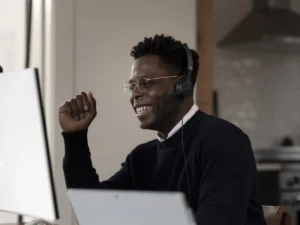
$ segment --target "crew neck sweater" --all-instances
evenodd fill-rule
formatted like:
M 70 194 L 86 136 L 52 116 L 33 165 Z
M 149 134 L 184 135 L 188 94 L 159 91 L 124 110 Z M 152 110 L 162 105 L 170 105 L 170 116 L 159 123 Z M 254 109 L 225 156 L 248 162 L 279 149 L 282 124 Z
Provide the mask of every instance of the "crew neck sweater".
M 62 133 L 65 145 L 65 154 L 63 162 L 63 167 L 67 188 L 113 189 L 124 190 L 169 191 L 181 192 L 185 194 L 187 200 L 194 213 L 195 218 L 198 225 L 265 225 L 262 207 L 259 200 L 256 175 L 256 165 L 253 152 L 249 138 L 243 131 L 231 123 L 198 110 L 190 120 L 171 137 L 162 142 L 156 139 L 139 145 L 130 152 L 122 164 L 120 169 L 107 180 L 101 182 L 93 166 L 88 145 L 87 130 L 70 133 Z M 182 131 L 183 135 L 184 153 L 182 146 Z

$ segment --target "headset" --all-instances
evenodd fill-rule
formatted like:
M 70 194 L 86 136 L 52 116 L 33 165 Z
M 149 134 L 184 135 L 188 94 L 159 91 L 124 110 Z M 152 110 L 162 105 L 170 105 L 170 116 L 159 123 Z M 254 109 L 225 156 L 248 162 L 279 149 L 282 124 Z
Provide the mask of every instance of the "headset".
M 174 86 L 174 92 L 173 94 L 177 96 L 182 98 L 183 97 L 184 99 L 193 95 L 193 86 L 192 79 L 193 65 L 193 61 L 192 54 L 190 50 L 187 45 L 188 44 L 183 44 L 183 46 L 185 50 L 187 58 L 187 76 L 181 76 L 179 80 L 177 81 L 176 82 Z

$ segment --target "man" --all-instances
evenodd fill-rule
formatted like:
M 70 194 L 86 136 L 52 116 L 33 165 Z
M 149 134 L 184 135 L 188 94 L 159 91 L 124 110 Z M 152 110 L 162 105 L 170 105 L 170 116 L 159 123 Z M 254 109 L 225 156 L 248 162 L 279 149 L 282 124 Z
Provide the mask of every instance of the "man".
M 125 83 L 124 89 L 128 96 L 142 128 L 158 131 L 156 139 L 140 145 L 133 149 L 127 157 L 120 170 L 113 175 L 110 179 L 100 182 L 97 174 L 92 165 L 87 139 L 87 130 L 96 115 L 96 101 L 91 92 L 87 94 L 83 92 L 61 106 L 59 110 L 59 117 L 65 143 L 65 154 L 63 166 L 67 187 L 72 188 L 122 189 L 133 190 L 180 191 L 186 194 L 189 205 L 193 209 L 197 223 L 201 225 L 261 225 L 265 224 L 263 213 L 258 197 L 256 175 L 256 167 L 251 144 L 248 137 L 239 128 L 224 120 L 202 113 L 194 103 L 192 94 L 184 98 L 174 94 L 174 90 L 179 80 L 188 75 L 187 60 L 188 52 L 180 41 L 176 41 L 171 36 L 157 35 L 152 38 L 146 38 L 132 49 L 131 55 L 135 58 L 133 65 L 129 82 Z M 190 80 L 193 86 L 195 84 L 199 66 L 197 53 L 193 50 L 189 50 L 193 61 L 193 69 Z

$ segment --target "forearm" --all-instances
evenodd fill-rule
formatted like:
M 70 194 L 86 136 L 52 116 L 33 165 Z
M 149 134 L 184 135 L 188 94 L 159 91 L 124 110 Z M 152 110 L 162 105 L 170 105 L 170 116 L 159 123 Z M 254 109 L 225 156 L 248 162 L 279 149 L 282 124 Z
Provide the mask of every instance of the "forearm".
M 88 166 L 86 162 L 85 162 L 77 160 L 75 160 L 67 156 L 65 156 L 63 160 L 63 169 L 65 177 L 67 188 L 100 188 L 100 184 L 98 175 L 97 175 L 96 171 L 92 166 L 90 162 Z
M 99 178 L 97 174 L 95 169 L 93 168 L 89 150 L 88 146 L 87 135 L 87 130 L 78 132 L 70 134 L 63 133 L 65 144 L 65 155 L 63 161 L 63 167 L 67 188 L 99 188 L 100 186 Z
M 100 182 L 96 170 L 92 166 L 92 164 L 89 157 L 89 163 L 82 163 L 81 160 L 83 159 L 71 159 L 66 156 L 64 158 L 63 166 L 66 182 L 67 188 L 85 188 L 108 189 L 121 189 L 130 190 L 135 189 L 135 187 L 131 173 L 128 165 L 128 161 L 129 157 L 127 157 L 127 161 L 122 164 L 122 168 L 111 177 L 107 180 Z
M 134 184 L 131 172 L 130 165 L 130 155 L 128 155 L 120 170 L 107 180 L 102 182 L 99 181 L 99 177 L 94 168 L 92 162 L 90 152 L 88 146 L 87 135 L 87 131 L 83 131 L 81 132 L 77 132 L 73 134 L 63 134 L 65 143 L 65 156 L 63 162 L 63 167 L 67 188 L 86 188 L 109 189 L 134 189 Z

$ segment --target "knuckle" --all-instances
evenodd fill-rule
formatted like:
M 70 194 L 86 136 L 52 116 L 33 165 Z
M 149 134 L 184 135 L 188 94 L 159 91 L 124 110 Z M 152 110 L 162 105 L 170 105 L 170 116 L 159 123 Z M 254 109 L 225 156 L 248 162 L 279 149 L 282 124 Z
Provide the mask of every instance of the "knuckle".
M 59 108 L 60 109 L 64 108 L 66 104 L 64 103 L 60 105 Z

